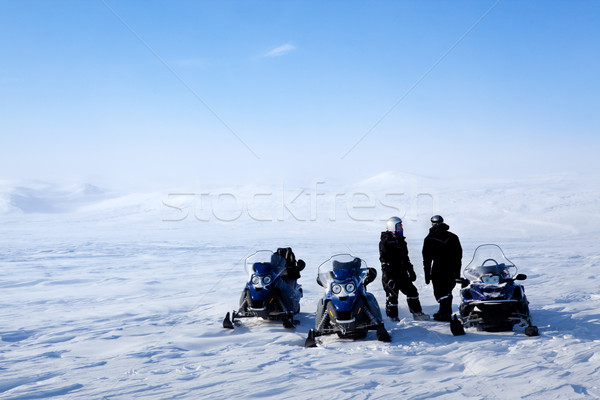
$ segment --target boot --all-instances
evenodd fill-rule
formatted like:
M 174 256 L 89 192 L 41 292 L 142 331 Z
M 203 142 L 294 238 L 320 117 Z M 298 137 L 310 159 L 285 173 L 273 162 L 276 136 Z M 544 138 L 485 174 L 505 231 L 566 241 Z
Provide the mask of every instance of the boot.
M 387 303 L 386 306 L 386 314 L 390 319 L 394 321 L 398 321 L 399 320 L 398 315 L 398 308 L 397 304 L 391 304 Z
M 417 321 L 426 321 L 430 320 L 430 316 L 429 315 L 422 312 L 418 312 L 420 313 L 413 313 L 413 319 Z
M 407 297 L 407 304 L 410 312 L 414 314 L 418 313 L 422 313 L 422 308 L 420 302 L 419 297 Z
M 439 301 L 439 311 L 433 315 L 433 319 L 437 321 L 449 322 L 451 321 L 452 307 L 452 298 L 453 297 L 449 296 L 444 298 Z
M 425 321 L 430 319 L 429 315 L 425 314 L 422 312 L 422 308 L 418 297 L 414 298 L 407 298 L 407 302 L 409 309 L 409 311 L 413 314 L 413 318 L 414 320 Z

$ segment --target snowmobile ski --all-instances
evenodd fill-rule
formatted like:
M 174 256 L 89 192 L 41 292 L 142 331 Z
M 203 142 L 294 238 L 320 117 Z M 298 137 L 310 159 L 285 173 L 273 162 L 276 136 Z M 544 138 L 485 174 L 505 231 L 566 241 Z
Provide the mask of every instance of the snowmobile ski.
M 456 336 L 465 335 L 465 331 L 462 322 L 458 319 L 456 315 L 454 315 L 453 318 L 450 323 L 450 328 L 453 335 Z
M 234 325 L 231 320 L 230 318 L 230 314 L 228 311 L 227 313 L 224 320 L 223 321 L 223 327 L 227 329 L 234 329 Z

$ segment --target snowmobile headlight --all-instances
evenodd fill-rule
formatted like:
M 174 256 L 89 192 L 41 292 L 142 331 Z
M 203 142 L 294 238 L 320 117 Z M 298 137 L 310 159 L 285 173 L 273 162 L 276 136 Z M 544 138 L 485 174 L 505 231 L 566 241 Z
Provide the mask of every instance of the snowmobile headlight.
M 267 276 L 263 277 L 263 284 L 265 285 L 269 285 L 272 281 L 272 280 L 271 276 Z
M 342 290 L 342 287 L 338 284 L 333 284 L 331 289 L 334 294 L 340 294 Z
M 260 284 L 260 278 L 258 276 L 254 275 L 251 279 L 251 283 L 255 286 Z
M 347 293 L 351 293 L 355 291 L 356 287 L 354 283 L 349 283 L 345 285 L 345 289 Z

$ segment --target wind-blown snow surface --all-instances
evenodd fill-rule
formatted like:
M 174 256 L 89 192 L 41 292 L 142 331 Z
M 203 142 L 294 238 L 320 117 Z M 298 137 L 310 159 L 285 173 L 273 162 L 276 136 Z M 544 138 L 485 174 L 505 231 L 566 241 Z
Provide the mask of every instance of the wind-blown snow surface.
M 307 186 L 275 185 L 216 188 L 118 196 L 89 185 L 67 188 L 38 183 L 14 184 L 0 181 L 0 249 L 0 399 L 200 399 L 265 398 L 292 399 L 409 399 L 563 399 L 600 398 L 600 291 L 597 278 L 599 271 L 600 182 L 565 175 L 508 182 L 441 182 L 426 178 L 388 173 L 346 186 L 317 182 Z M 528 279 L 524 282 L 534 321 L 540 328 L 540 337 L 529 338 L 517 327 L 514 332 L 488 333 L 469 330 L 465 336 L 453 337 L 446 323 L 413 321 L 403 303 L 400 322 L 384 321 L 394 340 L 390 343 L 377 342 L 372 331 L 365 340 L 352 341 L 331 337 L 323 338 L 318 348 L 304 349 L 303 342 L 314 321 L 314 311 L 322 290 L 315 282 L 317 265 L 335 253 L 350 252 L 378 268 L 377 242 L 385 219 L 395 214 L 404 218 L 411 259 L 419 276 L 417 282 L 425 312 L 432 313 L 437 310 L 431 287 L 423 284 L 420 250 L 431 213 L 441 213 L 463 243 L 465 266 L 478 244 L 497 243 Z M 242 260 L 255 250 L 289 246 L 308 264 L 301 279 L 305 293 L 296 330 L 285 330 L 279 323 L 248 319 L 233 331 L 220 326 L 225 313 L 235 308 L 246 278 Z M 369 286 L 382 306 L 385 298 L 378 280 Z

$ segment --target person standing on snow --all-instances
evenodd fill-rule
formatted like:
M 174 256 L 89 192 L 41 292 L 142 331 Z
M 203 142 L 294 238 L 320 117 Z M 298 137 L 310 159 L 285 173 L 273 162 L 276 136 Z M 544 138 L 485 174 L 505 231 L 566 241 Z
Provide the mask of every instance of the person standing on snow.
M 407 298 L 407 302 L 409 309 L 415 320 L 429 320 L 429 315 L 423 313 L 419 298 L 418 290 L 413 283 L 416 279 L 416 275 L 413 266 L 409 260 L 407 244 L 403 232 L 402 220 L 397 217 L 392 217 L 388 219 L 386 226 L 387 230 L 381 233 L 379 246 L 380 260 L 382 267 L 382 282 L 384 290 L 386 294 L 386 315 L 393 320 L 398 320 L 398 294 L 400 290 Z
M 449 231 L 449 226 L 444 223 L 444 219 L 439 215 L 434 215 L 431 219 L 432 226 L 424 241 L 422 252 L 425 277 L 426 284 L 433 283 L 433 288 L 434 296 L 439 304 L 439 311 L 433 315 L 434 320 L 441 321 L 450 321 L 452 312 L 452 291 L 456 283 L 455 279 L 460 277 L 460 273 L 462 256 L 462 248 L 458 236 Z

